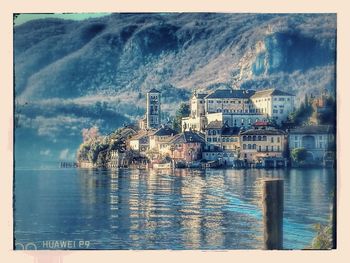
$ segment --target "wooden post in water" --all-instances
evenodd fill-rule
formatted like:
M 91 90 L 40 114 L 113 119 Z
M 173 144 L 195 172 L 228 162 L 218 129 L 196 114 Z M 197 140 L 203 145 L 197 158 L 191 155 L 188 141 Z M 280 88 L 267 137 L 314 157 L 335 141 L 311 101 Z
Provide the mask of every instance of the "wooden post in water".
M 283 210 L 284 196 L 283 179 L 268 179 L 263 181 L 263 214 L 264 236 L 264 249 L 268 250 L 283 249 Z

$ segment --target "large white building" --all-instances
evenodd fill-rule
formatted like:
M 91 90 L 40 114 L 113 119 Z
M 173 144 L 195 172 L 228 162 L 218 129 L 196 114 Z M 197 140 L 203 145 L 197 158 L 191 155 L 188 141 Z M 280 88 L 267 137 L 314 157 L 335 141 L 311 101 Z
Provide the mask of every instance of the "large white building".
M 195 130 L 203 132 L 206 125 L 213 121 L 219 121 L 227 124 L 232 127 L 236 126 L 243 127 L 249 127 L 253 124 L 258 121 L 275 120 L 277 124 L 281 124 L 294 109 L 294 95 L 275 89 L 270 89 L 258 91 L 251 90 L 233 89 L 225 87 L 226 88 L 220 88 L 208 94 L 195 92 L 190 100 L 190 107 L 191 111 L 190 116 L 182 119 L 182 130 Z

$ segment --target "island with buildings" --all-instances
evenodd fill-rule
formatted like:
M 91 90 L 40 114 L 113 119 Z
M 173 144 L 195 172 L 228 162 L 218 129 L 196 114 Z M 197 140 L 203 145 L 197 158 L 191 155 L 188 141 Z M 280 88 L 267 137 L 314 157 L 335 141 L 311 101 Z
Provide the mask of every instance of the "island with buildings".
M 295 102 L 295 95 L 274 88 L 257 91 L 253 90 L 235 89 L 225 86 L 209 92 L 202 92 L 194 91 L 188 104 L 182 104 L 187 110 L 187 116 L 180 116 L 180 123 L 164 123 L 161 118 L 161 92 L 153 88 L 146 93 L 146 115 L 135 124 L 126 125 L 112 133 L 105 136 L 96 135 L 96 131 L 92 131 L 90 136 L 85 136 L 77 154 L 77 163 L 80 168 L 119 168 L 123 167 L 165 169 L 178 168 L 214 168 L 223 167 L 246 168 L 274 168 L 291 166 L 304 167 L 316 166 L 333 167 L 335 162 L 335 134 L 333 122 L 334 99 L 325 90 L 320 97 L 307 96 L 297 109 Z

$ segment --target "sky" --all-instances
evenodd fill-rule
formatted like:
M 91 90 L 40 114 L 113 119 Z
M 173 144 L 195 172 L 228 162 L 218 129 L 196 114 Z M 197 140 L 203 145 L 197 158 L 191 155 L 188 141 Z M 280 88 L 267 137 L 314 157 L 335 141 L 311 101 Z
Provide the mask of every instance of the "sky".
M 46 18 L 59 18 L 64 19 L 79 20 L 83 20 L 89 18 L 99 17 L 108 15 L 111 13 L 50 13 L 23 13 L 21 14 L 20 14 L 14 18 L 14 22 L 15 26 L 22 24 L 31 20 Z

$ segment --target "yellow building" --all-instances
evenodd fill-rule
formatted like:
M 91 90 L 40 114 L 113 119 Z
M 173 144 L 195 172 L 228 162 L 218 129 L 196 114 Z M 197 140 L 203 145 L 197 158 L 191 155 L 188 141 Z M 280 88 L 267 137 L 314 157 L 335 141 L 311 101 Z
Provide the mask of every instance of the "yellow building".
M 263 163 L 265 158 L 283 158 L 286 148 L 286 143 L 287 139 L 286 134 L 284 131 L 272 128 L 255 128 L 240 133 L 240 158 L 249 163 Z

